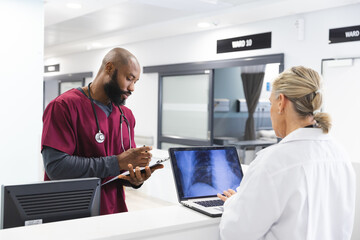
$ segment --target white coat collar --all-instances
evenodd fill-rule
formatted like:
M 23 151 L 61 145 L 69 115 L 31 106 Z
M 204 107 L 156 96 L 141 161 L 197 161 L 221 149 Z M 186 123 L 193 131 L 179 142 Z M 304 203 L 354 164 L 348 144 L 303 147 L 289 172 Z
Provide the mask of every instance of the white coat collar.
M 298 128 L 289 134 L 278 143 L 281 144 L 288 142 L 306 140 L 329 140 L 330 138 L 331 137 L 327 134 L 325 134 L 323 133 L 321 128 Z
M 267 151 L 271 151 L 271 149 L 279 144 L 284 144 L 288 142 L 300 141 L 305 140 L 329 140 L 330 138 L 329 134 L 324 134 L 320 128 L 300 128 L 295 130 L 289 134 L 278 143 L 265 148 L 257 152 L 256 155 L 259 156 L 267 152 Z

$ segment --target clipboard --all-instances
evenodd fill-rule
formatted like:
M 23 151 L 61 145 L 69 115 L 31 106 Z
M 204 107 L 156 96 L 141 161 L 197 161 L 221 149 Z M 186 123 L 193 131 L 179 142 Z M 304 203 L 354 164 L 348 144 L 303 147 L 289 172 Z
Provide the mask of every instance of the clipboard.
M 162 159 L 154 158 L 154 156 L 149 164 L 149 166 L 150 168 L 158 165 L 164 162 L 169 160 L 171 158 L 169 157 Z M 124 172 L 116 176 L 101 184 L 101 186 L 105 185 L 118 179 L 120 175 L 129 176 L 130 174 L 129 170 Z M 141 172 L 145 172 L 145 167 L 142 167 L 140 168 Z

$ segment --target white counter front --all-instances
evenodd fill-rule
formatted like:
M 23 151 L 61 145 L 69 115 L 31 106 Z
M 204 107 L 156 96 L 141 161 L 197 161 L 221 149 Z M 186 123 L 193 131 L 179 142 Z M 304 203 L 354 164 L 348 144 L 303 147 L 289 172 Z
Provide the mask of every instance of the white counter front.
M 22 227 L 0 230 L 0 240 L 7 240 L 32 239 L 41 240 L 45 240 L 96 239 L 104 239 L 108 240 L 117 239 L 133 239 L 170 240 L 196 239 L 219 240 L 218 226 L 221 218 L 212 218 L 187 208 L 180 205 L 173 205 L 164 207 L 141 210 L 132 212 L 108 215 L 72 220 Z
M 171 169 L 169 162 L 164 162 L 164 169 L 156 171 L 150 179 L 146 181 L 140 189 L 135 190 L 131 188 L 126 188 L 126 200 L 129 212 L 117 214 L 72 220 L 57 222 L 31 226 L 0 230 L 0 240 L 17 240 L 21 239 L 52 240 L 65 240 L 74 239 L 78 240 L 91 239 L 133 239 L 166 240 L 195 240 L 199 239 L 214 240 L 219 240 L 219 235 L 218 226 L 220 222 L 220 218 L 212 218 L 180 205 L 177 200 L 176 191 Z M 161 154 L 167 154 L 158 150 L 157 154 Z M 243 166 L 244 173 L 247 166 Z

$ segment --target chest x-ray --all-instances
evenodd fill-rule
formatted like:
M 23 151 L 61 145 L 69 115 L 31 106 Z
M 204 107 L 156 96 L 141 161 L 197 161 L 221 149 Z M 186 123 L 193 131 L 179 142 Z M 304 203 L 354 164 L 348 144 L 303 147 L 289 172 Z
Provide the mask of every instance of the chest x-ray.
M 184 151 L 180 151 L 175 153 L 178 168 L 180 172 L 182 185 L 183 194 L 185 198 L 216 195 L 216 194 L 221 192 L 230 188 L 234 189 L 238 187 L 242 178 L 242 172 L 240 168 L 236 151 L 231 151 L 231 149 L 222 149 L 218 150 L 206 150 Z

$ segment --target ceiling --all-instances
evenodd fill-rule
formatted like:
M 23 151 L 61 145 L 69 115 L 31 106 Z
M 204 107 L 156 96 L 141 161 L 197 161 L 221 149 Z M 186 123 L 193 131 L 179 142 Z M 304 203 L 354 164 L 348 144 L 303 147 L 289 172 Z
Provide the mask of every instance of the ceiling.
M 225 27 L 246 23 L 325 9 L 359 3 L 360 0 L 44 0 L 45 15 L 45 58 L 53 57 L 96 49 L 103 48 L 159 38 L 167 37 Z M 67 8 L 68 3 L 81 4 L 82 8 Z M 208 23 L 207 27 L 197 27 L 200 22 Z

